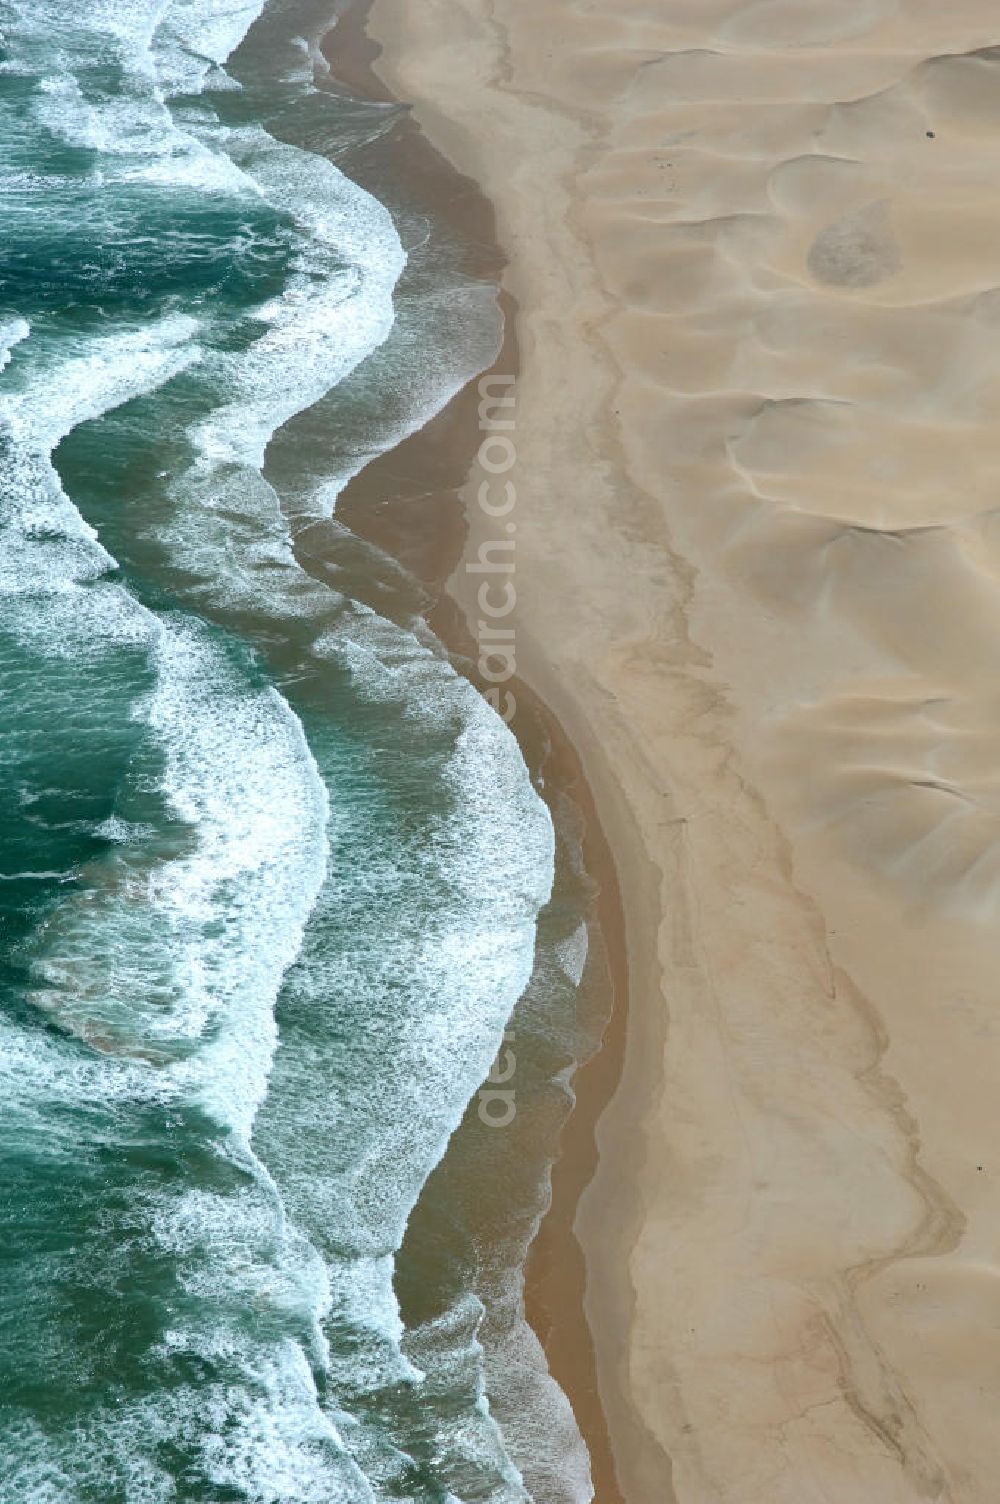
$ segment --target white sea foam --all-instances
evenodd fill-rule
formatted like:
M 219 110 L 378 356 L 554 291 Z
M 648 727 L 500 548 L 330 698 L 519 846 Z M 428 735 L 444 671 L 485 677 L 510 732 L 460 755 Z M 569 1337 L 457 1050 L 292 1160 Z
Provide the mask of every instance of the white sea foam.
M 484 1350 L 478 1336 L 485 1310 L 479 1299 L 467 1290 L 441 1316 L 413 1330 L 407 1340 L 407 1348 L 432 1374 L 431 1384 L 443 1391 L 465 1391 L 471 1401 L 464 1426 L 456 1428 L 446 1423 L 438 1426 L 435 1438 L 436 1450 L 447 1473 L 466 1470 L 471 1464 L 478 1471 L 488 1468 L 497 1480 L 489 1494 L 490 1504 L 530 1504 L 523 1479 L 507 1452 L 500 1430 L 491 1414 L 484 1381 Z
M 297 511 L 329 518 L 348 482 L 381 452 L 388 452 L 428 424 L 474 377 L 491 365 L 499 352 L 502 329 L 494 288 L 482 282 L 457 280 L 442 291 L 411 298 L 398 307 L 392 335 L 366 364 L 367 382 L 392 410 L 388 420 L 377 410 L 360 431 L 341 436 L 338 463 L 328 456 L 322 477 L 304 495 L 296 498 Z M 399 391 L 405 392 L 405 403 L 399 402 Z
M 258 197 L 253 186 L 224 153 L 177 125 L 173 114 L 152 84 L 129 95 L 112 97 L 97 104 L 86 97 L 78 81 L 71 73 L 43 78 L 34 107 L 35 117 L 56 137 L 72 147 L 85 147 L 100 153 L 100 173 L 93 186 L 114 192 L 114 183 L 147 182 L 239 197 Z
M 585 970 L 589 948 L 589 938 L 587 924 L 582 921 L 572 935 L 559 942 L 555 949 L 558 962 L 567 977 L 575 988 L 580 985 Z
M 235 463 L 260 469 L 267 443 L 277 428 L 321 398 L 387 337 L 393 325 L 392 292 L 406 257 L 388 212 L 377 200 L 349 180 L 328 160 L 276 141 L 257 126 L 226 133 L 222 139 L 229 155 L 269 203 L 291 214 L 303 239 L 296 267 L 280 297 L 261 307 L 257 315 L 270 326 L 246 353 L 225 363 L 224 378 L 233 398 L 199 426 L 194 435 L 208 464 Z
M 195 1077 L 202 1100 L 241 1134 L 248 1135 L 261 1098 L 276 1037 L 273 1008 L 282 976 L 300 947 L 302 931 L 325 875 L 327 796 L 297 719 L 275 690 L 240 691 L 219 668 L 218 655 L 193 627 L 177 623 L 160 644 L 160 671 L 148 714 L 167 756 L 164 790 L 178 817 L 190 823 L 199 835 L 196 850 L 157 869 L 150 896 L 155 912 L 189 937 L 181 968 L 186 975 L 183 1030 L 202 1035 L 211 1020 L 216 1032 L 195 1058 L 177 1068 Z M 217 921 L 221 909 L 226 919 L 220 932 Z
M 0 372 L 9 364 L 13 350 L 17 345 L 27 339 L 30 333 L 30 327 L 25 319 L 16 319 L 0 325 Z
M 100 108 L 88 101 L 76 77 L 67 74 L 46 77 L 41 80 L 35 111 L 35 118 L 47 127 L 52 134 L 69 145 L 119 155 L 164 150 L 164 128 L 169 140 L 169 119 L 163 106 L 147 93 L 106 102 Z
M 101 153 L 100 182 L 109 190 L 115 182 L 146 181 L 238 196 L 257 196 L 255 188 L 221 150 L 178 124 L 169 106 L 172 94 L 198 94 L 208 79 L 236 87 L 218 68 L 240 42 L 262 7 L 256 0 L 165 0 L 146 6 L 125 0 L 104 0 L 69 18 L 61 0 L 39 0 L 38 4 L 17 7 L 4 35 L 13 55 L 6 66 L 16 72 L 39 76 L 39 89 L 33 101 L 34 119 L 64 143 Z M 126 75 L 118 90 L 95 96 L 91 79 L 84 89 L 79 73 L 95 61 L 107 62 L 116 55 Z
M 509 1450 L 529 1469 L 536 1496 L 556 1504 L 589 1504 L 594 1496 L 589 1459 L 569 1402 L 550 1374 L 544 1348 L 524 1316 L 522 1272 L 513 1269 L 508 1276 L 506 1292 L 497 1299 L 498 1309 L 493 1312 L 493 1330 L 504 1334 L 485 1348 L 483 1356 L 486 1387 L 502 1397 L 503 1433 Z
M 4 615 L 4 626 L 22 642 L 47 655 L 93 656 L 113 645 L 140 644 L 149 640 L 155 624 L 120 587 L 104 579 L 115 563 L 63 491 L 49 455 L 57 443 L 76 426 L 157 387 L 198 358 L 192 339 L 197 327 L 193 319 L 167 318 L 146 329 L 95 340 L 86 352 L 59 359 L 45 353 L 32 361 L 28 342 L 25 360 L 5 373 L 0 388 L 0 444 L 5 452 L 0 484 L 0 597 L 19 597 L 20 605 Z
M 343 1451 L 336 1430 L 317 1402 L 315 1382 L 300 1348 L 289 1341 L 281 1349 L 278 1361 L 256 1362 L 256 1377 L 263 1395 L 256 1404 L 237 1407 L 228 1393 L 191 1396 L 197 1406 L 208 1402 L 208 1424 L 202 1427 L 199 1438 L 206 1475 L 218 1487 L 237 1488 L 253 1504 L 374 1504 L 374 1495 L 362 1474 Z
M 246 1141 L 265 1086 L 276 1034 L 272 1010 L 283 973 L 294 958 L 325 869 L 326 795 L 295 717 L 274 690 L 246 687 L 204 630 L 181 619 L 156 623 L 150 646 L 157 671 L 154 693 L 134 711 L 163 751 L 162 794 L 172 815 L 189 830 L 188 849 L 164 861 L 146 842 L 127 848 L 114 866 L 94 865 L 83 891 L 68 898 L 49 915 L 33 946 L 34 1001 L 63 1027 L 108 1053 L 155 1062 L 220 1122 Z
M 0 397 L 0 419 L 18 445 L 38 454 L 48 454 L 62 438 L 80 424 L 92 420 L 139 395 L 152 391 L 199 358 L 200 352 L 193 339 L 200 327 L 195 319 L 181 314 L 162 318 L 149 326 L 89 340 L 82 352 L 44 361 L 44 375 L 34 361 L 25 361 L 16 381 L 8 383 Z
M 317 1402 L 315 1381 L 299 1347 L 291 1341 L 275 1344 L 265 1355 L 238 1338 L 227 1351 L 215 1355 L 233 1370 L 234 1377 L 171 1389 L 147 1399 L 128 1399 L 118 1394 L 67 1435 L 51 1439 L 36 1421 L 11 1415 L 4 1423 L 5 1465 L 0 1485 L 0 1504 L 67 1504 L 118 1497 L 140 1504 L 168 1504 L 177 1499 L 177 1479 L 160 1458 L 167 1447 L 180 1447 L 194 1454 L 188 1471 L 207 1488 L 222 1489 L 251 1504 L 373 1504 L 373 1494 Z M 243 1381 L 234 1378 L 241 1369 L 248 1375 Z
M 237 47 L 263 8 L 262 0 L 167 0 L 160 13 L 160 19 L 152 41 L 159 83 L 170 93 L 198 93 L 212 65 L 223 65 Z
M 400 715 L 436 738 L 453 726 L 452 750 L 440 773 L 451 794 L 447 816 L 433 823 L 416 856 L 429 879 L 447 879 L 450 907 L 429 916 L 423 933 L 405 936 L 406 961 L 422 1004 L 392 1064 L 400 1098 L 413 1093 L 428 1100 L 421 1107 L 441 1124 L 435 1151 L 425 1143 L 412 1146 L 434 1163 L 474 1088 L 491 1063 L 503 1027 L 531 974 L 536 914 L 549 895 L 553 871 L 553 832 L 546 810 L 532 788 L 513 735 L 441 652 L 356 604 L 332 632 L 315 640 L 313 652 L 347 667 L 361 696 L 398 707 Z M 400 1138 L 396 1182 L 403 1184 L 412 1149 L 404 1143 L 414 1122 L 400 1109 L 386 1125 L 388 1135 Z
M 115 564 L 63 491 L 49 455 L 57 443 L 76 426 L 164 383 L 199 357 L 192 339 L 197 327 L 193 319 L 167 318 L 147 329 L 94 340 L 88 351 L 59 359 L 45 353 L 32 361 L 30 343 L 24 346 L 26 357 L 4 374 L 0 394 L 0 444 L 5 452 L 0 487 L 3 506 L 0 528 L 0 595 L 27 598 L 7 623 L 8 629 L 48 651 L 92 651 L 107 640 L 142 641 L 149 635 L 150 623 L 118 586 L 97 583 Z
M 60 57 L 64 61 L 106 59 L 117 50 L 120 60 L 136 74 L 153 78 L 165 91 L 196 93 L 207 74 L 231 55 L 262 10 L 262 0 L 148 0 L 90 0 L 85 10 L 67 8 L 61 0 L 10 0 L 3 34 L 14 54 L 11 61 L 15 67 L 42 57 Z
M 117 41 L 144 52 L 162 11 L 165 0 L 151 0 L 147 5 L 138 0 L 90 0 L 84 12 L 78 8 L 70 10 L 59 0 L 8 0 L 4 21 L 4 34 L 8 44 L 41 51 L 45 49 L 65 51 L 67 58 L 90 57 L 92 45 Z

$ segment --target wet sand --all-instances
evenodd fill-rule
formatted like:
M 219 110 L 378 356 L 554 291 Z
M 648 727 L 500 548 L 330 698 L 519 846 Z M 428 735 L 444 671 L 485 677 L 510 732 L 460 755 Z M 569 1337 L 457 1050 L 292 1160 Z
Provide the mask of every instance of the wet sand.
M 596 1124 L 619 1082 L 623 1062 L 628 983 L 623 918 L 616 872 L 577 753 L 548 706 L 516 676 L 509 685 L 519 704 L 511 724 L 536 783 L 553 810 L 568 798 L 582 818 L 582 855 L 596 894 L 589 919 L 590 951 L 586 983 L 604 1035 L 603 1044 L 573 1075 L 574 1106 L 560 1133 L 558 1158 L 552 1169 L 551 1202 L 532 1245 L 525 1270 L 525 1312 L 544 1347 L 549 1368 L 569 1400 L 589 1451 L 595 1496 L 603 1504 L 620 1504 L 621 1499 L 598 1384 L 592 1338 L 584 1309 L 586 1268 L 574 1225 L 579 1200 L 597 1165 Z M 337 503 L 337 519 L 358 536 L 399 559 L 428 590 L 426 615 L 433 628 L 484 693 L 489 687 L 476 675 L 476 649 L 466 615 L 445 587 L 464 557 L 468 534 L 467 506 L 462 494 L 480 443 L 478 382 L 462 390 L 430 423 L 367 466 L 347 487 Z M 498 284 L 505 259 L 497 243 L 493 207 L 474 181 L 463 176 L 428 140 L 411 115 L 396 124 L 392 153 L 407 196 L 438 223 L 448 225 L 465 251 L 464 271 Z M 370 4 L 363 0 L 348 8 L 322 45 L 336 79 L 358 97 L 395 101 L 371 67 L 380 50 L 365 33 Z M 505 319 L 502 348 L 487 375 L 516 375 L 520 367 L 514 302 L 508 293 L 500 293 Z M 342 164 L 355 180 L 366 186 L 364 163 L 353 159 Z
M 369 28 L 385 50 L 374 66 L 398 96 L 413 100 L 424 133 L 494 201 L 521 351 L 518 421 L 518 670 L 559 718 L 579 755 L 619 872 L 627 930 L 631 1005 L 623 1084 L 598 1128 L 599 1165 L 576 1220 L 587 1258 L 587 1303 L 619 1480 L 627 1501 L 690 1504 L 994 1504 L 1000 1465 L 997 1303 L 1000 1286 L 1000 1009 L 998 711 L 993 669 L 1000 632 L 1000 551 L 996 504 L 1000 406 L 994 335 L 1000 280 L 1000 24 L 985 1 L 868 0 L 855 6 L 740 0 L 531 0 L 376 0 Z M 474 610 L 469 577 L 459 569 L 451 589 Z

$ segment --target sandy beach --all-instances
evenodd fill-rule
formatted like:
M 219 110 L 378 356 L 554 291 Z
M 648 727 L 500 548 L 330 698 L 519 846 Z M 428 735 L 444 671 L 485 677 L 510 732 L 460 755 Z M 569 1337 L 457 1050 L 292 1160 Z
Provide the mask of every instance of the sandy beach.
M 984 1 L 836 4 L 533 0 L 376 0 L 368 30 L 384 50 L 374 66 L 438 148 L 494 201 L 521 351 L 517 414 L 517 668 L 573 739 L 618 867 L 629 944 L 630 1012 L 623 1081 L 599 1127 L 600 1163 L 576 1217 L 587 1260 L 587 1307 L 619 1484 L 629 1503 L 728 1504 L 994 1504 L 1000 1460 L 998 1340 L 1000 1022 L 995 1001 L 1000 806 L 994 644 L 1000 634 L 1000 558 L 994 499 L 1000 395 L 993 356 L 1000 246 L 997 23 Z M 475 616 L 479 580 L 460 565 L 450 588 Z

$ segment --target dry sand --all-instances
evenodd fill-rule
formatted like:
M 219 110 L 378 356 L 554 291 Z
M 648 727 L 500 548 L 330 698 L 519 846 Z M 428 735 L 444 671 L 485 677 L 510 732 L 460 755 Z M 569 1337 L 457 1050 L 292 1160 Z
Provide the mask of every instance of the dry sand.
M 493 198 L 519 314 L 517 637 L 519 671 L 554 709 L 577 746 L 617 862 L 629 937 L 631 1011 L 624 1081 L 600 1127 L 600 1165 L 577 1218 L 588 1257 L 588 1305 L 619 1478 L 628 1504 L 998 1504 L 1000 1486 L 1000 684 L 994 671 L 1000 642 L 1000 91 L 1000 15 L 982 0 L 377 0 L 369 28 L 386 49 L 377 67 L 440 148 Z M 475 608 L 462 570 L 453 588 Z

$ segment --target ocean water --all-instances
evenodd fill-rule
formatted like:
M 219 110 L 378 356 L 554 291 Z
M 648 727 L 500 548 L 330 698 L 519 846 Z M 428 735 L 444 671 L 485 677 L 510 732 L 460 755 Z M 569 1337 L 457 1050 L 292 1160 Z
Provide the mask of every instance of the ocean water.
M 459 673 L 420 616 L 421 590 L 395 563 L 336 528 L 336 497 L 354 472 L 422 423 L 496 353 L 499 325 L 492 288 L 420 253 L 423 228 L 357 185 L 334 164 L 341 151 L 384 130 L 388 112 L 330 90 L 318 46 L 329 8 L 292 0 L 60 0 L 0 0 L 0 771 L 0 1137 L 3 1155 L 0 1314 L 0 1501 L 4 1504 L 335 1504 L 370 1500 L 523 1501 L 542 1478 L 547 1498 L 589 1498 L 583 1443 L 521 1315 L 520 1261 L 546 1199 L 544 1155 L 521 1186 L 486 1184 L 501 1145 L 467 1127 L 473 1102 L 519 999 L 537 1104 L 549 1102 L 550 1138 L 568 1101 L 584 880 L 571 874 L 554 901 L 555 831 L 512 736 Z M 514 1241 L 485 1277 L 474 1208 L 486 1196 L 520 1217 Z M 321 526 L 331 548 L 321 568 L 304 557 L 300 539 Z

